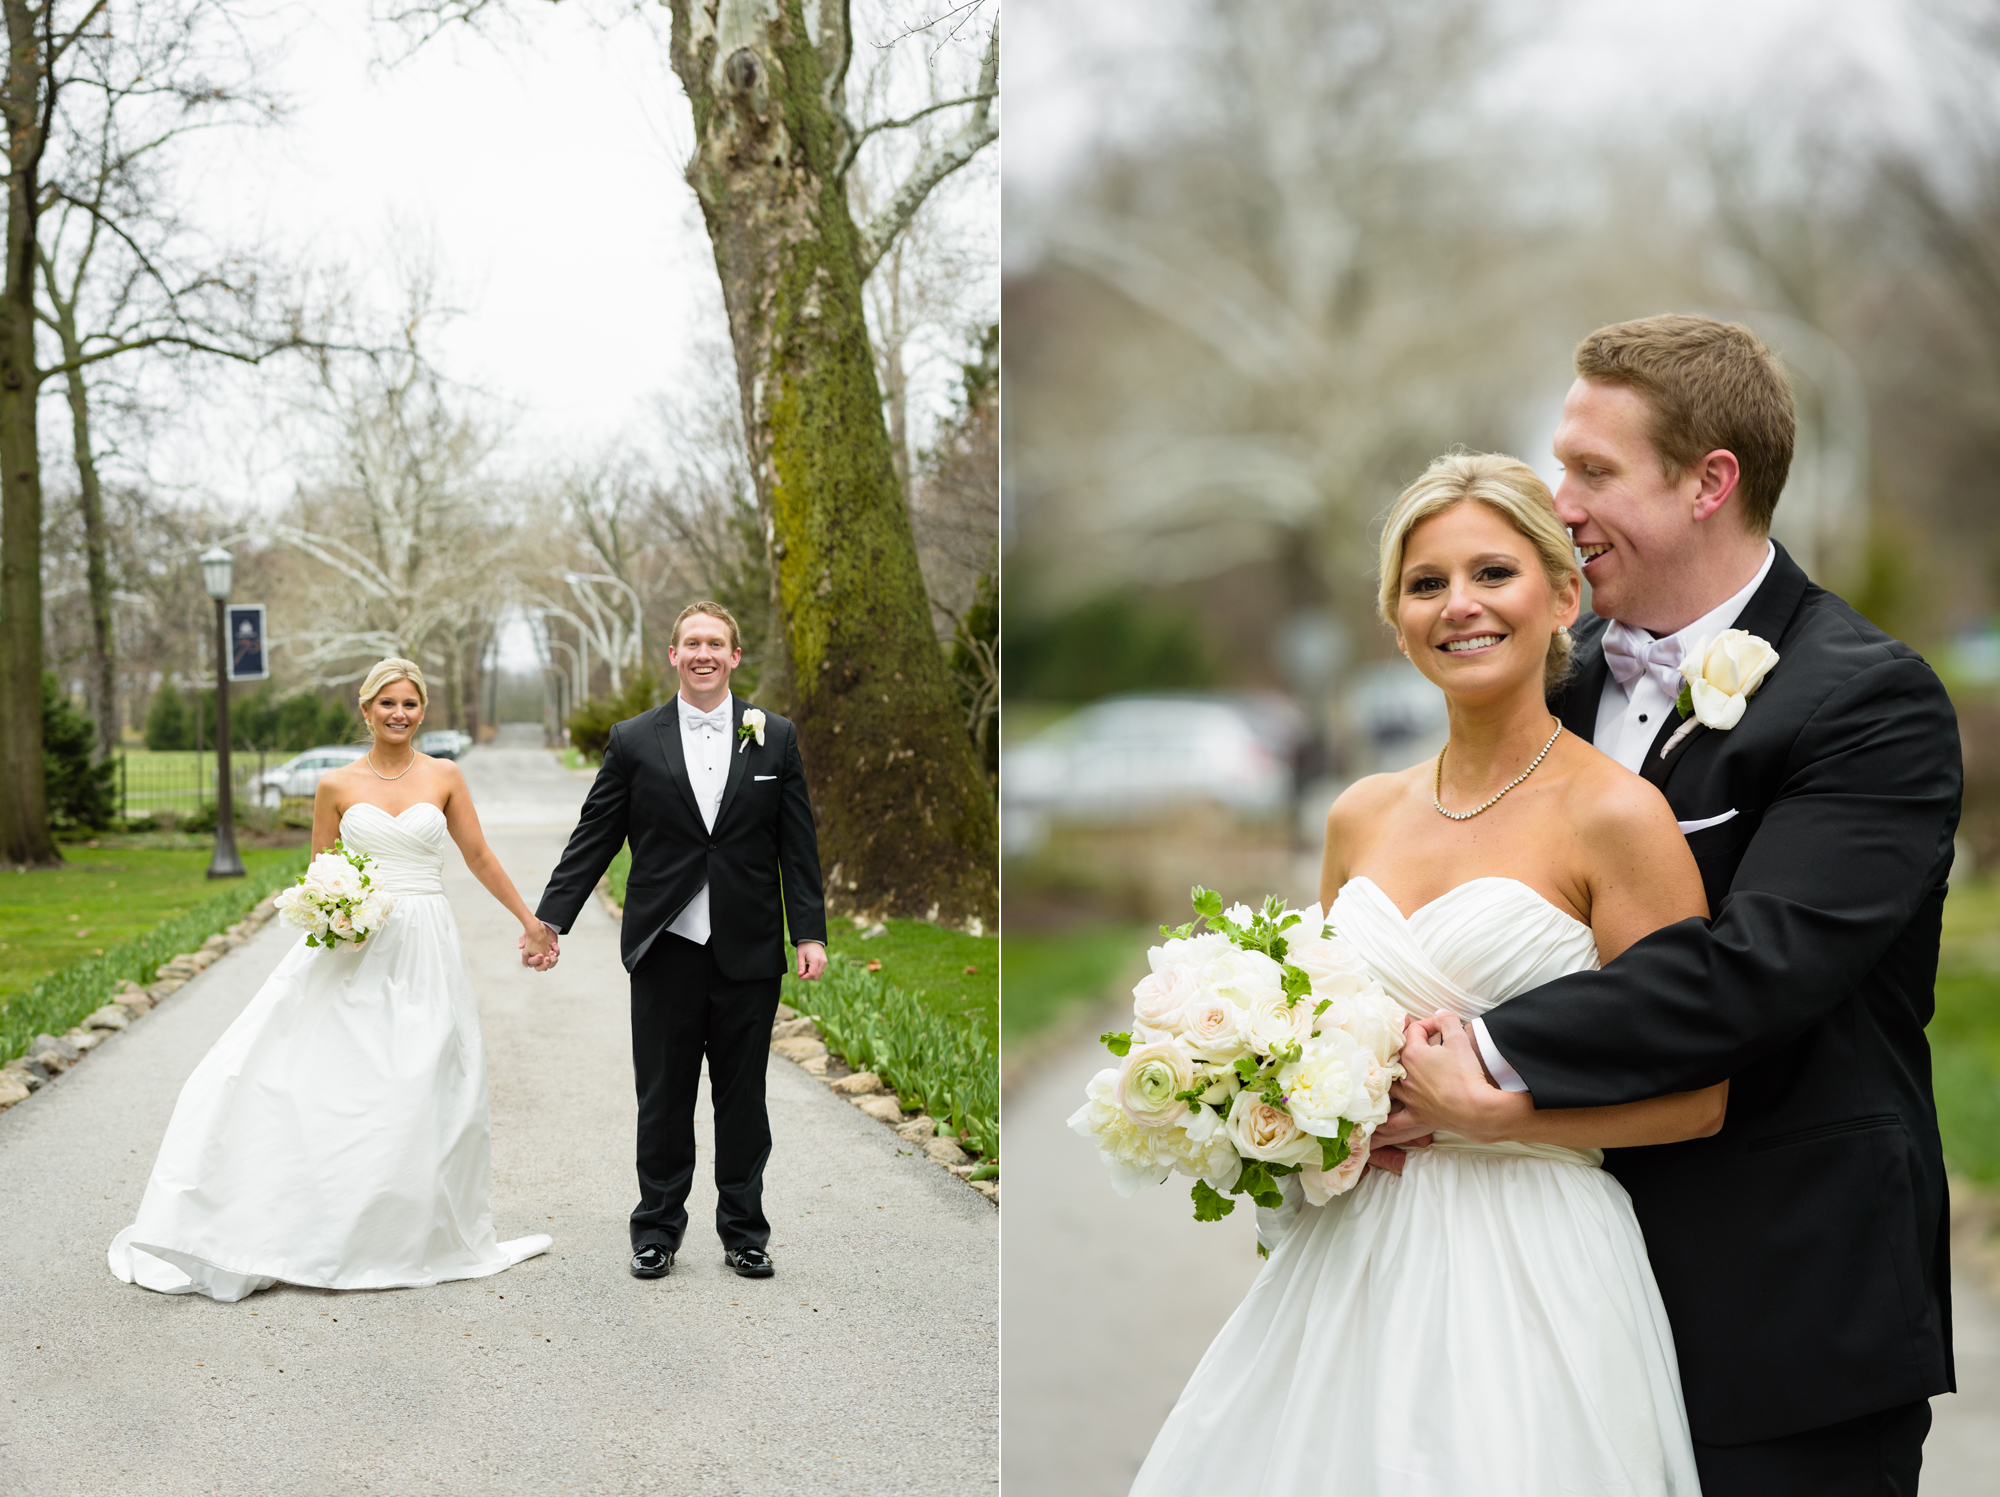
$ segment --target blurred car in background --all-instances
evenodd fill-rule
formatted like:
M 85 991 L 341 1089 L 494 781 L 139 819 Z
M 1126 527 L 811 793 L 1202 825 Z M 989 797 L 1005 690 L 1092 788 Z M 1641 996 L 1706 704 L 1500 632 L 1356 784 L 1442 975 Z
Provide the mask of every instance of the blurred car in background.
M 284 799 L 314 796 L 320 778 L 328 771 L 349 764 L 366 753 L 369 746 L 361 744 L 315 746 L 286 763 L 252 778 L 248 784 L 248 793 L 253 800 L 269 808 L 278 808 Z
M 420 735 L 417 744 L 418 751 L 434 757 L 456 760 L 463 751 L 472 745 L 473 741 L 470 735 L 454 729 L 432 730 Z
M 1117 696 L 1085 706 L 1002 756 L 1002 781 L 1007 839 L 1017 847 L 1038 840 L 1049 817 L 1101 820 L 1133 819 L 1178 802 L 1211 801 L 1245 814 L 1271 814 L 1285 805 L 1291 789 L 1290 740 L 1298 714 L 1281 701 L 1193 693 Z

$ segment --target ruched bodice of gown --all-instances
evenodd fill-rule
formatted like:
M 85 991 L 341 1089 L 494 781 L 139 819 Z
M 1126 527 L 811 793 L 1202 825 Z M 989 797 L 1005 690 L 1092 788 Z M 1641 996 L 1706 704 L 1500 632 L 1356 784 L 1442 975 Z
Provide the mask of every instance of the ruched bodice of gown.
M 356 804 L 343 814 L 340 824 L 342 845 L 371 858 L 370 876 L 376 889 L 396 898 L 444 894 L 441 873 L 447 827 L 443 810 L 428 802 L 420 802 L 395 815 L 369 803 Z
M 1594 933 L 1523 882 L 1505 877 L 1480 877 L 1458 885 L 1406 917 L 1388 894 L 1366 876 L 1356 876 L 1340 888 L 1329 917 L 1340 936 L 1353 946 L 1394 1000 L 1408 1012 L 1425 1018 L 1441 1008 L 1469 1021 L 1515 995 L 1572 972 L 1600 965 Z M 1483 1144 L 1443 1130 L 1436 1135 L 1436 1147 L 1602 1164 L 1602 1150 L 1573 1150 L 1553 1145 L 1510 1142 Z
M 135 1222 L 111 1244 L 109 1265 L 119 1278 L 156 1290 L 236 1300 L 278 1282 L 337 1289 L 411 1287 L 496 1273 L 551 1245 L 545 1234 L 497 1242 L 489 1204 L 490 1148 L 485 1060 L 476 1004 L 441 872 L 447 824 L 440 807 L 420 802 L 395 815 L 366 803 L 351 807 L 340 821 L 343 846 L 369 856 L 371 884 L 395 902 L 383 925 L 363 943 L 309 948 L 301 938 L 191 1075 L 177 1102 Z
M 1201 1497 L 1240 1490 L 1270 1497 L 1501 1497 L 1699 1497 L 1671 1335 L 1628 1195 L 1600 1165 L 1601 1153 L 1529 1144 L 1482 1144 L 1440 1133 L 1435 1146 L 1411 1152 L 1400 1176 L 1374 1171 L 1323 1208 L 1308 1207 L 1292 1181 L 1286 1210 L 1265 1216 L 1271 1258 L 1190 1379 L 1139 1473 L 1132 1497 Z M 1598 964 L 1593 933 L 1516 879 L 1486 876 L 1457 886 L 1408 917 L 1368 878 L 1350 879 L 1330 909 L 1329 919 L 1406 1011 L 1426 1016 L 1441 1008 L 1468 1019 L 1548 980 Z

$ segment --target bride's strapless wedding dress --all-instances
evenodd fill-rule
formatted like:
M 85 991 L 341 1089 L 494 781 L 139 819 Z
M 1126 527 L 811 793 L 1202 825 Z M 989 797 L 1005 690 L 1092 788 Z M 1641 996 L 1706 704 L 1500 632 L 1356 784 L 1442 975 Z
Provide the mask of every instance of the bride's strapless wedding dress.
M 1259 1214 L 1272 1255 L 1247 1296 L 1207 1352 L 1157 1438 L 1132 1490 L 1136 1497 L 1244 1492 L 1264 1497 L 1603 1497 L 1699 1493 L 1671 1335 L 1629 1198 L 1595 1152 L 1527 1144 L 1484 1145 L 1440 1132 L 1433 1147 L 1411 1153 L 1401 1177 L 1374 1171 L 1323 1209 L 1304 1206 L 1294 1180 L 1286 1212 Z M 1592 932 L 1515 879 L 1484 877 L 1457 887 L 1406 919 L 1381 888 L 1359 876 L 1342 887 L 1329 918 L 1402 1006 L 1421 1016 L 1445 1007 L 1468 1020 L 1513 995 L 1598 962 Z
M 547 1234 L 496 1242 L 489 1204 L 490 1138 L 483 1042 L 456 924 L 439 878 L 447 823 L 438 807 L 423 802 L 395 816 L 367 803 L 351 808 L 341 820 L 342 842 L 374 859 L 371 876 L 396 902 L 384 927 L 360 947 L 308 948 L 302 938 L 189 1077 L 176 1105 L 134 1225 L 119 1233 L 108 1250 L 111 1269 L 122 1280 L 165 1293 L 197 1292 L 230 1302 L 279 1282 L 338 1290 L 413 1287 L 494 1274 L 551 1246 Z

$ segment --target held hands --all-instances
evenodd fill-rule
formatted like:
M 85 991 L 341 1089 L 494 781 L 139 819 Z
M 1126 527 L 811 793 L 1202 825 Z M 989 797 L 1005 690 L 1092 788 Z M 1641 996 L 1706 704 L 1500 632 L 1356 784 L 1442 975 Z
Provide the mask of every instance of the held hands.
M 523 965 L 537 971 L 548 971 L 555 966 L 559 958 L 558 933 L 544 922 L 537 922 L 537 929 L 525 930 L 517 943 L 522 955 Z
M 1407 1019 L 1401 1059 L 1406 1075 L 1391 1087 L 1391 1097 L 1400 1107 L 1376 1133 L 1391 1145 L 1412 1143 L 1420 1132 L 1428 1143 L 1430 1132 L 1442 1127 L 1478 1141 L 1495 1141 L 1508 1137 L 1514 1124 L 1534 1109 L 1530 1095 L 1500 1091 L 1488 1075 L 1469 1029 L 1454 1015 L 1442 1008 L 1427 1019 Z
M 820 942 L 807 941 L 798 943 L 796 950 L 798 962 L 797 977 L 809 981 L 816 980 L 822 976 L 828 965 L 828 957 L 824 946 Z

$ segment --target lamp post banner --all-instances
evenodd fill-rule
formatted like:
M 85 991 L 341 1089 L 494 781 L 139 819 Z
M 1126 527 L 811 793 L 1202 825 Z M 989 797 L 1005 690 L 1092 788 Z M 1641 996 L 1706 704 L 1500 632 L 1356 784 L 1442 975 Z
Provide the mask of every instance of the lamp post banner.
M 229 643 L 228 678 L 233 681 L 264 680 L 270 677 L 266 635 L 266 604 L 228 604 L 227 609 L 227 634 Z

